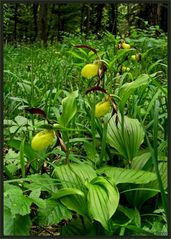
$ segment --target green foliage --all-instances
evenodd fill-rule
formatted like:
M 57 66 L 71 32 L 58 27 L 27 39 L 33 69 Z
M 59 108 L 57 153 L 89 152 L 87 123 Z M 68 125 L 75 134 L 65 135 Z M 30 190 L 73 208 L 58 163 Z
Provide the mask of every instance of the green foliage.
M 84 192 L 85 192 L 86 188 L 85 189 L 84 183 L 87 179 L 89 181 L 95 177 L 96 175 L 95 171 L 88 165 L 71 164 L 69 165 L 65 165 L 57 166 L 54 171 L 54 175 L 58 178 L 59 178 L 64 188 L 71 188 L 78 189 Z M 87 215 L 87 210 L 86 199 L 83 194 L 77 195 L 72 195 L 72 194 L 68 197 L 61 198 L 62 203 L 72 210 L 76 211 L 77 212 L 81 215 Z
M 122 119 L 120 115 L 119 118 L 119 122 L 116 126 L 116 116 L 114 116 L 110 119 L 107 132 L 107 139 L 108 143 L 118 151 L 118 153 L 122 155 L 126 160 L 128 160 L 132 161 L 132 160 L 136 155 L 138 151 L 140 146 L 143 142 L 144 138 L 144 132 L 142 127 L 140 123 L 137 119 L 132 119 L 126 116 L 125 115 Z
M 32 200 L 31 199 L 24 195 L 21 189 L 17 187 L 12 187 L 10 184 L 10 188 L 8 185 L 7 190 L 5 187 L 5 193 L 4 198 L 5 206 L 9 208 L 13 217 L 14 216 L 17 214 L 24 216 L 30 213 L 30 206 L 32 202 Z
M 34 235 L 33 228 L 48 228 L 56 226 L 58 233 L 63 236 L 78 235 L 120 235 L 155 235 L 166 234 L 167 221 L 166 216 L 165 198 L 167 194 L 167 108 L 167 49 L 166 36 L 162 35 L 156 39 L 149 33 L 142 31 L 132 29 L 130 37 L 124 37 L 125 42 L 131 45 L 131 49 L 120 49 L 120 37 L 105 31 L 100 41 L 93 36 L 86 39 L 65 34 L 63 42 L 52 45 L 47 45 L 46 49 L 38 45 L 21 45 L 15 48 L 9 45 L 4 48 L 4 145 L 6 150 L 4 157 L 4 220 L 4 235 Z M 56 143 L 45 151 L 37 153 L 32 150 L 30 143 L 35 133 L 45 128 L 54 130 L 57 138 Z M 91 63 L 95 60 L 100 60 L 99 74 L 92 79 L 84 79 L 81 75 L 81 70 L 85 64 Z M 110 112 L 97 120 L 94 116 L 95 105 L 106 97 L 110 98 Z M 61 9 L 65 9 L 64 21 L 77 15 L 68 14 L 67 6 L 61 5 Z M 26 108 L 42 110 L 47 117 L 25 110 Z M 102 28 L 107 24 L 107 12 L 111 10 L 109 5 L 104 11 L 105 19 Z M 134 62 L 131 58 L 132 54 L 141 54 L 141 59 Z M 130 69 L 126 72 L 122 72 L 122 66 Z M 95 17 L 95 6 L 92 5 L 92 11 Z M 59 11 L 56 5 L 53 10 Z M 49 19 L 54 20 L 49 14 Z M 98 53 L 93 53 L 92 48 Z M 13 9 L 9 8 L 9 14 Z
M 7 184 L 5 188 L 4 197 L 4 234 L 12 236 L 13 235 L 29 235 L 29 233 L 31 226 L 31 220 L 29 215 L 30 213 L 30 208 L 32 201 L 29 197 L 25 196 L 20 188 L 16 186 L 12 186 Z
M 129 83 L 125 83 L 119 90 L 119 93 L 118 94 L 121 100 L 119 104 L 120 109 L 122 112 L 127 101 L 131 94 L 132 95 L 136 89 L 141 87 L 142 86 L 147 86 L 149 80 L 149 76 L 145 74 L 142 74 L 144 75 L 140 75 L 135 81 Z
M 45 226 L 56 224 L 60 222 L 62 220 L 67 220 L 72 218 L 72 215 L 70 211 L 59 202 L 55 200 L 49 199 L 45 199 L 45 206 L 44 208 L 40 208 L 38 211 L 37 221 L 39 225 L 47 225 Z
M 31 224 L 31 220 L 29 216 L 29 215 L 22 216 L 17 214 L 13 217 L 11 213 L 9 208 L 4 208 L 4 234 L 7 236 L 19 236 L 28 235 L 30 234 Z
M 141 184 L 148 183 L 156 179 L 156 175 L 153 173 L 140 170 L 118 168 L 107 166 L 103 167 L 98 170 L 98 173 L 103 174 L 103 173 L 110 177 L 114 180 L 115 184 L 124 183 L 128 183 Z
M 68 127 L 69 122 L 70 122 L 76 113 L 77 111 L 76 99 L 78 96 L 78 91 L 73 91 L 75 92 L 70 93 L 67 97 L 62 100 L 62 104 L 63 110 L 62 114 L 59 119 L 60 124 L 63 126 Z
M 86 186 L 88 189 L 87 199 L 88 201 L 88 209 L 90 217 L 100 222 L 106 230 L 111 230 L 109 222 L 109 220 L 117 209 L 119 201 L 119 194 L 118 190 L 114 184 L 102 177 L 96 177 L 90 182 L 86 182 Z

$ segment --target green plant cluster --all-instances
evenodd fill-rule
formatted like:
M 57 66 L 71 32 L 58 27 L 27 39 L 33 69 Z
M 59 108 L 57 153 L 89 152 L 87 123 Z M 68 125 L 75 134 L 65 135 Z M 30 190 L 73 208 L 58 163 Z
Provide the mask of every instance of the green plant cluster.
M 88 40 L 72 36 L 65 36 L 63 42 L 50 46 L 45 49 L 34 45 L 21 45 L 16 48 L 9 45 L 4 48 L 4 148 L 8 152 L 4 152 L 4 234 L 9 236 L 16 235 L 35 235 L 34 226 L 49 233 L 50 228 L 55 227 L 54 235 L 135 235 L 167 235 L 167 103 L 167 38 L 163 35 L 157 39 L 149 35 L 126 37 L 122 39 L 107 32 L 100 41 L 91 36 Z M 36 137 L 36 146 L 32 147 L 33 143 L 33 137 L 43 131 L 48 132 L 54 132 L 54 142 L 50 135 L 49 142 L 43 142 L 44 138 Z M 98 71 L 91 76 L 92 64 L 98 64 Z M 97 108 L 101 104 L 100 112 L 96 118 Z M 123 48 L 123 40 L 129 47 Z M 137 54 L 142 57 L 136 58 L 131 56 Z M 86 74 L 81 73 L 84 67 Z M 123 71 L 123 65 L 128 69 Z M 35 150 L 38 144 L 39 150 Z

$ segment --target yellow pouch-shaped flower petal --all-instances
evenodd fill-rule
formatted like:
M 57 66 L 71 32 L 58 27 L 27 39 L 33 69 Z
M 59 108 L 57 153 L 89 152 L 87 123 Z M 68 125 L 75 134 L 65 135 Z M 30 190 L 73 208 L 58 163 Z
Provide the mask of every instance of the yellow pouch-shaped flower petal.
M 124 42 L 123 41 L 122 46 L 124 49 L 130 49 L 132 47 L 130 45 Z
M 131 59 L 135 61 L 140 61 L 141 59 L 141 54 L 139 53 L 135 54 L 137 55 L 133 55 L 132 54 Z
M 96 104 L 95 109 L 95 117 L 101 117 L 105 115 L 109 112 L 111 106 L 110 101 L 109 99 L 105 101 L 102 101 Z
M 130 71 L 130 68 L 125 66 L 122 66 L 121 70 L 122 68 L 122 72 L 125 72 Z
M 137 60 L 136 55 L 132 55 L 131 58 L 132 60 L 136 61 Z
M 84 66 L 81 71 L 81 75 L 86 78 L 90 78 L 96 76 L 98 73 L 98 64 L 88 64 Z
M 31 146 L 34 150 L 39 151 L 43 150 L 44 149 L 53 144 L 55 138 L 55 134 L 53 130 L 44 130 L 36 134 L 33 138 L 31 142 Z

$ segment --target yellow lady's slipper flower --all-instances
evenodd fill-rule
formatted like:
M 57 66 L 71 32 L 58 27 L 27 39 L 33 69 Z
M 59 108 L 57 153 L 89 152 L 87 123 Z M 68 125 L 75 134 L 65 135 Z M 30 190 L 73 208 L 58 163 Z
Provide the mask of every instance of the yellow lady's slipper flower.
M 130 45 L 124 42 L 122 44 L 122 48 L 126 49 L 130 49 L 132 47 Z
M 122 66 L 121 70 L 122 68 L 122 72 L 130 71 L 130 68 L 125 66 Z
M 140 61 L 141 59 L 141 54 L 139 53 L 135 54 L 137 55 L 133 55 L 132 54 L 131 59 L 135 61 Z
M 109 111 L 111 107 L 110 101 L 108 96 L 105 100 L 106 101 L 102 101 L 96 104 L 95 109 L 95 117 L 101 117 L 107 114 Z
M 55 138 L 55 134 L 53 130 L 44 130 L 36 134 L 33 138 L 31 142 L 31 145 L 32 149 L 37 150 L 35 151 L 40 151 L 44 149 L 53 144 Z
M 99 69 L 98 63 L 95 63 L 91 64 L 87 64 L 83 67 L 81 71 L 81 75 L 86 78 L 90 78 L 96 76 L 98 73 L 98 67 Z
M 131 58 L 132 60 L 136 61 L 137 59 L 136 60 L 136 55 L 132 55 Z

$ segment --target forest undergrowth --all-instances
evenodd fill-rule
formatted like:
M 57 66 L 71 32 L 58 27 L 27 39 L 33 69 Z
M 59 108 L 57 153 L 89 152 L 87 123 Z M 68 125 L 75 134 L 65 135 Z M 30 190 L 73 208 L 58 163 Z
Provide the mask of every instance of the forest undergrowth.
M 167 107 L 168 103 L 167 62 L 167 36 L 163 33 L 155 36 L 155 28 L 147 32 L 132 28 L 129 36 L 115 36 L 106 31 L 101 40 L 92 35 L 87 39 L 69 34 L 65 34 L 62 42 L 51 43 L 45 48 L 38 43 L 34 44 L 24 44 L 20 43 L 16 46 L 8 44 L 4 46 L 4 82 L 3 86 L 4 100 L 4 234 L 9 236 L 16 235 L 108 235 L 167 235 L 167 174 L 168 128 Z

